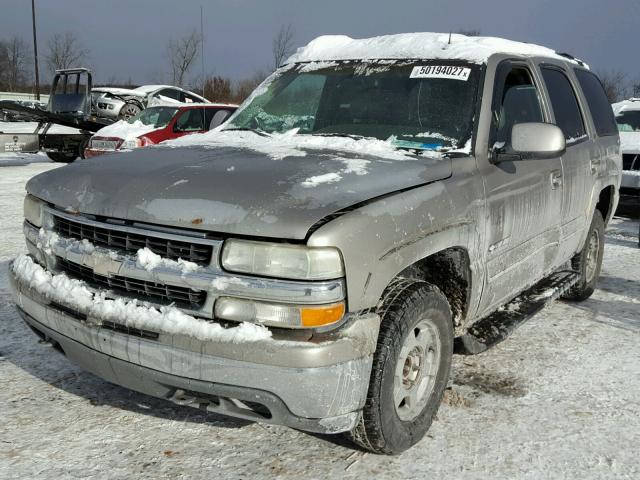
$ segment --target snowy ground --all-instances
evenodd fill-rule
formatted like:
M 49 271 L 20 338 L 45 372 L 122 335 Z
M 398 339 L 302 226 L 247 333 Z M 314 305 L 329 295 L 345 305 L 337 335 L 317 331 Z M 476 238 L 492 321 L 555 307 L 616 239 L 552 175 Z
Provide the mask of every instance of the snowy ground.
M 581 478 L 640 479 L 640 251 L 637 247 L 638 222 L 617 218 L 608 232 L 601 286 L 591 299 L 581 304 L 555 303 L 517 330 L 511 338 L 480 356 L 455 358 L 452 388 L 427 437 L 414 448 L 397 457 L 381 457 L 356 451 L 338 438 L 306 434 L 282 427 L 265 426 L 213 415 L 137 394 L 107 383 L 80 370 L 54 351 L 41 345 L 17 317 L 7 291 L 6 272 L 8 260 L 24 250 L 21 228 L 23 187 L 28 177 L 60 165 L 49 163 L 28 163 L 28 156 L 19 161 L 14 157 L 0 157 L 0 374 L 0 479 L 47 478 L 235 478 L 454 478 Z

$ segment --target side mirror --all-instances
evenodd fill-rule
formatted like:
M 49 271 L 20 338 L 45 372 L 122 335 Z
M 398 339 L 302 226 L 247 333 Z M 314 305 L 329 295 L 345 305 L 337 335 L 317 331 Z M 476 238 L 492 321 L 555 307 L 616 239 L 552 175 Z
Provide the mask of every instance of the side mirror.
M 541 159 L 558 157 L 564 154 L 566 150 L 566 144 L 564 135 L 561 129 L 555 125 L 544 123 L 522 123 L 512 126 L 511 145 L 513 153 L 517 154 L 525 158 L 534 158 Z

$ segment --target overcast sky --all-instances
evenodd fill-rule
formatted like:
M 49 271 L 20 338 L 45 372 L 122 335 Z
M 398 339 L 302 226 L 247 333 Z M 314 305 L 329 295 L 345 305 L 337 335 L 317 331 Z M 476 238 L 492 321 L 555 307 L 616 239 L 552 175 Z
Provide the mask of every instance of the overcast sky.
M 273 62 L 271 50 L 272 39 L 281 25 L 291 23 L 295 28 L 295 43 L 297 47 L 322 34 L 345 34 L 355 37 L 366 37 L 392 33 L 422 31 L 448 32 L 463 29 L 481 30 L 482 34 L 541 44 L 582 58 L 596 70 L 622 69 L 640 82 L 640 0 L 309 0 L 36 0 L 38 39 L 41 56 L 45 54 L 48 37 L 57 32 L 74 31 L 90 52 L 90 63 L 99 82 L 115 77 L 121 80 L 132 79 L 136 84 L 168 80 L 169 71 L 165 52 L 167 41 L 200 28 L 200 5 L 204 8 L 205 66 L 207 72 L 239 79 L 257 70 L 270 68 Z M 18 33 L 31 43 L 31 8 L 28 0 L 0 0 L 0 39 Z M 202 67 L 199 60 L 190 77 L 199 74 Z M 40 69 L 46 72 L 43 58 Z

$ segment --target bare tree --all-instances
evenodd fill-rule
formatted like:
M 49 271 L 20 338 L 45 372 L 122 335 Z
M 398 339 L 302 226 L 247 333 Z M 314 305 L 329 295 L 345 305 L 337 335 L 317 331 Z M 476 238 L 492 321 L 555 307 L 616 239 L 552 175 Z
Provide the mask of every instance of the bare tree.
M 184 82 L 184 77 L 189 70 L 197 56 L 202 40 L 201 36 L 194 30 L 189 34 L 177 40 L 170 40 L 167 46 L 167 53 L 172 73 L 173 83 L 178 86 L 182 86 Z
M 230 103 L 242 103 L 268 75 L 265 71 L 257 70 L 248 77 L 235 82 L 230 78 L 217 75 L 208 75 L 204 77 L 204 83 L 200 77 L 193 83 L 197 91 L 204 91 L 204 97 L 213 102 Z
M 292 53 L 293 47 L 293 38 L 295 34 L 295 31 L 291 23 L 286 25 L 282 25 L 273 40 L 272 46 L 272 50 L 274 61 L 274 67 L 277 69 L 288 56 Z
M 614 103 L 626 98 L 628 89 L 627 80 L 627 74 L 620 70 L 612 70 L 600 71 L 598 75 L 601 81 L 608 99 L 610 103 Z
M 27 61 L 30 54 L 29 48 L 23 38 L 16 35 L 5 42 L 7 54 L 6 81 L 8 90 L 13 91 L 26 84 L 28 80 L 29 70 Z
M 9 55 L 7 46 L 5 41 L 0 40 L 0 88 L 4 90 L 7 86 L 8 82 L 7 81 L 7 74 L 9 62 Z
M 80 42 L 77 36 L 72 32 L 66 32 L 63 34 L 54 34 L 50 39 L 47 46 L 47 52 L 45 55 L 45 60 L 52 75 L 59 69 L 66 69 L 79 66 L 88 59 L 89 50 L 80 46 Z
M 200 89 L 204 92 L 204 97 L 213 102 L 227 103 L 232 101 L 232 83 L 229 78 L 220 76 L 207 76 L 203 84 L 201 83 Z
M 245 79 L 238 82 L 235 88 L 234 97 L 234 101 L 237 103 L 241 103 L 255 90 L 257 86 L 261 84 L 268 75 L 265 71 L 261 70 L 256 70 L 250 77 Z

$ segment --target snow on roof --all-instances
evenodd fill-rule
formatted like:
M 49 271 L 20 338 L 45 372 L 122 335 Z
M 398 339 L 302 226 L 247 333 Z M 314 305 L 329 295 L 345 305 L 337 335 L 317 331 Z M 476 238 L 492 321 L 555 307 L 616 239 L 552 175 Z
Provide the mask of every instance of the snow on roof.
M 632 98 L 625 100 L 612 104 L 612 107 L 616 115 L 624 111 L 633 111 L 640 110 L 640 98 Z
M 136 90 L 114 87 L 94 87 L 91 92 L 98 92 L 103 93 L 101 92 L 111 93 L 117 95 L 136 95 L 139 93 L 135 91 Z
M 213 108 L 238 108 L 238 105 L 236 104 L 214 103 L 212 102 L 203 103 L 205 102 L 186 102 L 188 103 L 167 104 L 167 106 L 190 107 Z
M 196 108 L 194 107 L 205 108 L 232 108 L 237 109 L 239 105 L 235 104 L 215 103 L 207 101 L 208 102 L 184 102 L 174 101 L 163 96 L 162 100 L 155 102 L 148 108 L 161 107 L 181 108 L 185 107 Z
M 136 88 L 133 90 L 148 93 L 164 88 L 179 88 L 169 85 L 144 85 Z
M 407 33 L 360 39 L 354 39 L 344 35 L 331 35 L 318 37 L 305 46 L 298 49 L 285 63 L 290 63 L 325 60 L 374 59 L 403 59 L 407 58 L 465 60 L 475 63 L 486 63 L 489 57 L 495 54 L 502 53 L 526 56 L 539 56 L 566 60 L 570 59 L 557 53 L 551 49 L 537 45 L 492 37 L 472 37 L 459 34 L 437 33 Z

